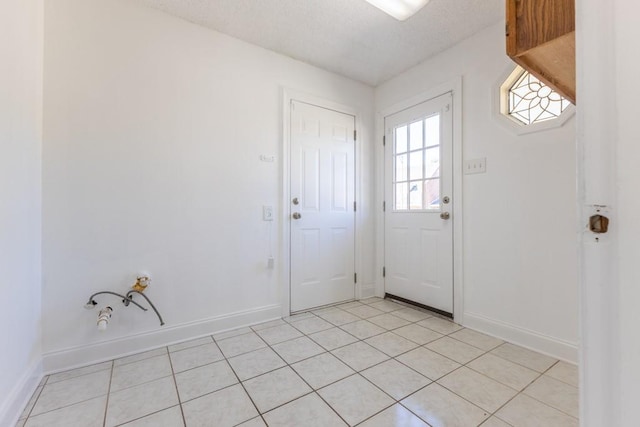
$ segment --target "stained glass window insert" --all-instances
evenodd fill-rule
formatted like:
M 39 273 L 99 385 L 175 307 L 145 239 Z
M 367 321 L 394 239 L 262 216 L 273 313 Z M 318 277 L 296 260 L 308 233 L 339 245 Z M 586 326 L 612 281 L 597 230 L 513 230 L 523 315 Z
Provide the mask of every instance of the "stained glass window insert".
M 571 103 L 531 74 L 523 70 L 512 85 L 508 88 L 508 115 L 524 125 L 528 125 L 553 119 L 559 117 L 562 113 Z

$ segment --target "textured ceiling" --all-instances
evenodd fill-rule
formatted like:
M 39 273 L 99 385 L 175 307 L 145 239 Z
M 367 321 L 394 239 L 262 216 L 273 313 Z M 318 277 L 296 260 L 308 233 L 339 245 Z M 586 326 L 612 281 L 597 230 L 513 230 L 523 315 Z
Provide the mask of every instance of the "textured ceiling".
M 504 0 L 432 0 L 414 16 L 401 23 L 362 0 L 135 0 L 141 3 L 243 40 L 374 86 L 379 84 L 502 19 Z

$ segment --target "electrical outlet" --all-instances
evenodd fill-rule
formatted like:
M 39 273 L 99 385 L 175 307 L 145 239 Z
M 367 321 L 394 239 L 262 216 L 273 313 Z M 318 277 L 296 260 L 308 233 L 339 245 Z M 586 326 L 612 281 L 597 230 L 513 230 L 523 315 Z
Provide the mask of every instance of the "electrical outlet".
M 273 221 L 273 206 L 268 205 L 264 205 L 266 206 L 263 206 L 263 221 Z
M 476 159 L 471 159 L 466 161 L 464 167 L 464 174 L 477 174 L 486 172 L 486 158 L 478 158 Z

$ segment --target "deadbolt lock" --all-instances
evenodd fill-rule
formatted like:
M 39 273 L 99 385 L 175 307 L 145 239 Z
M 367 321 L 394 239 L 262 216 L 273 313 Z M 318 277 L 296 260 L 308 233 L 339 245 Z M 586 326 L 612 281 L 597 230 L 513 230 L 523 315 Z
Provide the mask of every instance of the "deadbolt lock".
M 448 204 L 450 202 L 450 198 L 447 196 L 446 195 L 443 199 L 443 203 L 446 204 Z
M 299 201 L 297 197 L 295 197 L 292 199 L 292 203 L 295 205 L 298 205 L 299 203 Z
M 440 218 L 444 220 L 448 220 L 450 217 L 450 213 L 448 212 L 443 212 L 440 214 Z

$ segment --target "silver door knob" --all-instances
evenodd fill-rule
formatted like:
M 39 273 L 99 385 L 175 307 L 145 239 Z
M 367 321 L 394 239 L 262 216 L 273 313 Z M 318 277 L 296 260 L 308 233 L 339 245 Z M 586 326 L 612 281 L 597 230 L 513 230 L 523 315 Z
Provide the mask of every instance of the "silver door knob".
M 442 219 L 447 220 L 450 218 L 450 213 L 448 212 L 442 212 L 440 215 L 441 220 Z
M 294 212 L 292 215 L 293 219 L 296 219 L 297 220 L 301 218 L 301 214 L 298 212 Z
M 296 197 L 292 199 L 292 203 L 295 205 L 298 205 L 299 203 L 299 201 L 297 197 Z

